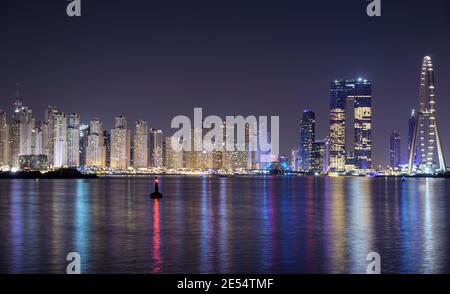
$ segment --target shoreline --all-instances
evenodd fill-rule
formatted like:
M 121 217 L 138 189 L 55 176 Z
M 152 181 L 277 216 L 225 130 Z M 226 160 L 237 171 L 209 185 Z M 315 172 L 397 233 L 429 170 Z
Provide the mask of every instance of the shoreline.
M 392 175 L 365 176 L 339 175 L 341 176 L 314 175 L 293 175 L 285 174 L 287 175 L 279 174 L 239 174 L 231 175 L 209 174 L 168 174 L 164 173 L 144 174 L 84 174 L 76 170 L 62 170 L 58 171 L 53 171 L 44 173 L 38 172 L 28 172 L 24 171 L 14 172 L 0 172 L 0 179 L 92 179 L 128 177 L 156 177 L 154 176 L 162 177 L 166 176 L 171 177 L 204 177 L 227 178 L 234 178 L 245 177 L 249 178 L 253 177 L 257 178 L 264 177 L 319 177 L 342 178 L 398 178 L 404 180 L 412 178 L 450 178 L 450 175 L 398 175 L 400 176 Z

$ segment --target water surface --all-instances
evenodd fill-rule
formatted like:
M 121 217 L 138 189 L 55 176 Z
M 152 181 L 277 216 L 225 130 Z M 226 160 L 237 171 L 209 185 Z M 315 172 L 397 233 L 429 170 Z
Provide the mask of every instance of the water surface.
M 160 177 L 160 189 L 164 194 L 164 200 L 151 200 L 149 195 L 152 190 L 152 177 L 124 177 L 71 180 L 0 180 L 0 273 L 65 273 L 67 252 L 75 251 L 81 254 L 83 273 L 365 273 L 368 263 L 365 258 L 370 251 L 381 253 L 383 273 L 450 273 L 449 245 L 450 179 L 410 179 L 406 182 L 392 178 L 268 177 Z

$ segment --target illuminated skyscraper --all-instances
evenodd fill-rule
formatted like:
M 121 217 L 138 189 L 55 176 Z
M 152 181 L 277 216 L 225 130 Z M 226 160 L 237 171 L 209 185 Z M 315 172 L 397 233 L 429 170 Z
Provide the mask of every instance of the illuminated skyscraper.
M 53 155 L 54 153 L 53 163 L 48 163 L 54 167 L 62 167 L 67 166 L 68 149 L 67 148 L 67 132 L 68 128 L 67 121 L 67 117 L 64 113 L 58 112 L 53 115 L 53 122 L 54 144 L 54 150 Z
M 111 135 L 109 132 L 105 131 L 103 131 L 103 137 L 105 156 L 104 154 L 105 162 L 105 167 L 111 167 Z
M 9 165 L 9 128 L 7 122 L 7 117 L 5 112 L 1 110 L 0 111 L 0 168 L 3 166 Z
M 315 132 L 315 113 L 310 110 L 304 110 L 302 118 L 300 125 L 300 136 L 298 152 L 298 169 L 302 171 L 309 171 L 313 169 L 314 161 L 314 154 Z
M 80 144 L 79 142 L 80 150 L 80 167 L 84 168 L 86 165 L 86 155 L 88 143 L 89 131 L 89 125 L 83 124 L 81 124 L 80 127 Z
M 22 98 L 16 97 L 14 104 L 14 108 L 13 123 L 17 124 L 18 132 L 18 136 L 17 140 L 19 145 L 18 155 L 32 155 L 32 133 L 35 126 L 35 120 L 33 116 L 32 110 L 25 106 L 24 106 Z
M 414 168 L 414 158 L 419 153 L 419 166 L 416 168 L 418 173 L 432 174 L 438 172 L 446 172 L 446 167 L 445 160 L 439 131 L 436 113 L 436 90 L 434 78 L 434 70 L 431 57 L 427 56 L 423 59 L 421 71 L 419 106 L 419 110 L 416 116 L 416 122 L 409 157 L 409 167 L 408 172 L 412 175 Z
M 36 125 L 32 133 L 32 154 L 35 155 L 44 155 L 43 144 L 43 132 L 42 123 L 40 122 L 36 122 Z
M 149 151 L 148 150 L 148 123 L 142 120 L 138 120 L 135 125 L 134 146 L 134 168 L 145 168 L 149 166 L 148 155 Z
M 391 168 L 396 168 L 400 166 L 401 162 L 401 138 L 397 131 L 395 131 L 391 134 L 390 141 L 390 164 Z
M 87 142 L 86 151 L 86 167 L 90 167 L 101 168 L 105 166 L 105 151 L 103 133 L 103 127 L 102 123 L 100 119 L 92 119 L 90 123 L 89 133 Z
M 69 114 L 68 117 L 67 143 L 67 165 L 70 167 L 80 167 L 80 116 L 77 114 Z
M 293 171 L 298 171 L 298 147 L 291 149 L 290 158 L 290 169 Z
M 49 106 L 45 113 L 45 121 L 42 127 L 43 133 L 43 152 L 48 158 L 48 163 L 51 167 L 54 162 L 54 149 L 55 139 L 54 116 L 60 112 L 53 106 Z
M 154 129 L 150 129 L 149 134 L 150 134 L 149 139 L 149 152 L 150 166 L 153 167 L 162 167 L 163 165 L 163 132 L 160 130 Z
M 115 169 L 125 169 L 130 167 L 130 151 L 131 145 L 130 130 L 127 129 L 127 121 L 124 116 L 120 116 L 115 118 L 115 128 L 111 130 L 111 167 Z
M 358 80 L 340 81 L 335 81 L 331 83 L 330 98 L 330 170 L 333 172 L 343 172 L 345 168 L 347 154 L 354 153 L 354 162 L 355 168 L 364 171 L 372 168 L 372 85 L 370 81 L 359 79 Z M 347 115 L 346 110 L 348 102 L 352 103 L 354 110 L 354 115 L 353 130 L 354 136 L 353 141 L 346 141 L 346 128 L 352 127 L 352 124 L 347 124 Z

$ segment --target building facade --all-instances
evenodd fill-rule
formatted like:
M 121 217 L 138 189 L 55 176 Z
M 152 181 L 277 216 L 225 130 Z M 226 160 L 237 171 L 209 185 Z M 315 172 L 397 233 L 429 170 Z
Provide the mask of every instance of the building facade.
M 131 145 L 130 130 L 127 129 L 127 121 L 124 116 L 120 116 L 115 118 L 115 128 L 111 130 L 111 168 L 116 169 L 127 169 L 130 165 L 130 153 Z
M 390 139 L 390 167 L 393 168 L 397 168 L 400 166 L 401 162 L 401 138 L 398 132 L 396 131 L 395 131 L 391 134 Z
M 361 171 L 366 171 L 372 169 L 372 82 L 365 80 L 360 79 L 356 80 L 347 80 L 335 81 L 331 83 L 330 94 L 330 132 L 329 136 L 330 150 L 330 171 L 335 172 L 344 172 L 348 164 L 347 155 L 351 154 L 354 168 Z M 346 134 L 349 130 L 349 128 L 353 128 L 353 138 L 349 138 Z M 347 107 L 349 103 L 353 108 L 353 113 L 348 113 Z M 349 122 L 349 118 L 353 118 L 353 122 Z
M 148 141 L 149 134 L 149 130 L 147 121 L 138 120 L 135 125 L 134 146 L 134 150 L 133 163 L 135 168 L 147 168 L 149 165 L 148 155 L 149 155 L 148 147 L 149 139 Z
M 315 133 L 315 113 L 310 110 L 304 110 L 300 126 L 300 133 L 298 153 L 298 169 L 301 171 L 312 171 L 314 164 L 314 155 Z

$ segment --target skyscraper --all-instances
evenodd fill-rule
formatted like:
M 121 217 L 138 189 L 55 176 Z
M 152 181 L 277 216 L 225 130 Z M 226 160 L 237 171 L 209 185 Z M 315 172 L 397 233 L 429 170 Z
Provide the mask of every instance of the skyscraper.
M 45 120 L 43 126 L 42 125 L 43 131 L 43 150 L 44 154 L 48 156 L 48 163 L 51 167 L 54 162 L 54 149 L 55 139 L 54 116 L 60 113 L 55 106 L 49 106 L 45 113 Z
M 327 139 L 323 140 L 315 141 L 313 149 L 314 153 L 312 171 L 319 173 L 325 174 L 328 172 L 329 156 L 329 144 Z
M 115 118 L 115 128 L 111 130 L 111 168 L 116 169 L 125 169 L 130 167 L 130 153 L 131 143 L 130 132 L 127 128 L 127 121 L 124 116 L 120 116 Z
M 80 166 L 80 115 L 71 113 L 67 117 L 68 121 L 67 140 L 67 165 L 70 167 L 76 167 Z
M 391 168 L 396 168 L 400 166 L 401 162 L 401 138 L 397 131 L 393 131 L 390 138 L 390 164 Z
M 427 56 L 423 60 L 421 71 L 419 105 L 419 110 L 416 116 L 416 121 L 414 133 L 409 156 L 409 165 L 408 172 L 412 174 L 414 166 L 414 158 L 417 152 L 420 151 L 419 160 L 420 164 L 417 169 L 419 173 L 432 174 L 436 172 L 446 172 L 446 165 L 440 136 L 436 112 L 436 90 L 433 64 L 431 57 Z
M 293 171 L 298 171 L 298 163 L 297 165 L 298 157 L 298 147 L 296 147 L 291 149 L 290 158 L 290 169 Z
M 35 126 L 35 120 L 33 116 L 32 110 L 23 104 L 23 100 L 17 96 L 14 103 L 14 108 L 13 123 L 17 125 L 18 135 L 16 139 L 18 142 L 18 155 L 32 155 L 32 133 Z
M 86 166 L 87 148 L 88 144 L 89 130 L 89 125 L 83 124 L 81 124 L 80 127 L 80 144 L 79 142 L 80 148 L 80 167 L 83 168 Z
M 164 139 L 162 130 L 152 129 L 150 129 L 149 134 L 150 134 L 149 139 L 149 152 L 150 166 L 153 167 L 162 167 L 163 163 L 162 161 L 163 157 L 163 141 Z
M 103 131 L 103 136 L 105 155 L 105 167 L 111 167 L 111 135 L 109 132 L 105 131 Z
M 330 96 L 330 170 L 333 172 L 343 172 L 345 168 L 347 154 L 354 154 L 354 162 L 355 168 L 364 171 L 372 168 L 372 163 L 372 85 L 370 81 L 360 79 L 356 80 L 347 80 L 335 81 L 331 83 Z M 354 111 L 353 131 L 354 135 L 353 142 L 347 140 L 346 133 L 346 129 L 353 125 L 347 123 L 347 115 L 346 110 L 348 102 L 352 104 Z
M 134 148 L 134 168 L 145 168 L 149 166 L 148 155 L 149 151 L 148 150 L 148 134 L 149 136 L 148 124 L 146 121 L 138 120 L 135 125 Z
M 314 161 L 314 154 L 315 132 L 315 113 L 310 110 L 304 110 L 300 126 L 300 136 L 298 152 L 298 169 L 302 171 L 310 171 L 313 169 Z
M 50 162 L 49 164 L 54 167 L 62 167 L 67 166 L 68 149 L 67 148 L 67 132 L 68 128 L 67 123 L 67 117 L 63 112 L 58 112 L 53 115 L 53 123 L 54 143 L 53 156 L 54 154 L 53 163 Z
M 7 122 L 7 117 L 5 112 L 1 110 L 0 111 L 0 168 L 3 166 L 9 165 L 9 128 Z
M 86 149 L 86 167 L 95 168 L 101 168 L 105 166 L 105 151 L 103 133 L 103 125 L 101 119 L 92 119 L 90 123 L 89 132 Z

